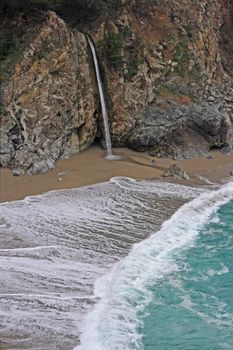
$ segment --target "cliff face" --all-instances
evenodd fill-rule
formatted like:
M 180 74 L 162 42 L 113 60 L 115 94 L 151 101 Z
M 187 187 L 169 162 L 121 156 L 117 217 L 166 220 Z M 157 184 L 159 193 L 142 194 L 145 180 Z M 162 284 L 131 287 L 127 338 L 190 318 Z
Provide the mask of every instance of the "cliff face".
M 1 118 L 1 164 L 16 169 L 16 173 L 21 174 L 25 172 L 32 174 L 47 171 L 52 168 L 55 160 L 69 156 L 73 153 L 77 153 L 86 148 L 92 143 L 96 136 L 97 124 L 96 120 L 97 108 L 95 101 L 91 67 L 89 63 L 88 50 L 85 36 L 79 32 L 69 30 L 63 21 L 52 12 L 49 12 L 42 23 L 36 29 L 36 33 L 25 51 L 22 58 L 15 67 L 14 72 L 9 79 L 3 86 L 3 102 L 4 108 Z
M 112 139 L 115 146 L 125 145 L 139 151 L 147 150 L 152 155 L 179 157 L 190 157 L 205 153 L 213 147 L 232 147 L 233 102 L 232 81 L 232 46 L 228 38 L 232 36 L 232 13 L 231 2 L 227 0 L 170 0 L 156 1 L 140 0 L 138 1 L 125 1 L 118 14 L 110 20 L 103 20 L 96 30 L 88 30 L 94 39 L 102 68 L 110 117 Z M 55 14 L 50 12 L 25 51 L 23 59 L 16 65 L 14 73 L 4 86 L 3 102 L 1 160 L 1 165 L 17 168 L 19 173 L 35 173 L 49 170 L 56 159 L 80 152 L 91 144 L 96 136 L 99 107 L 92 64 L 89 56 L 85 36 L 76 30 L 72 30 Z
M 220 45 L 221 52 L 221 56 L 223 67 L 228 74 L 232 77 L 233 75 L 233 39 L 232 41 L 233 33 L 233 1 L 226 1 L 226 5 L 223 9 L 223 23 L 221 28 Z
M 104 59 L 104 65 L 112 109 L 111 120 L 112 137 L 115 145 L 127 145 L 136 150 L 148 150 L 151 154 L 178 157 L 190 157 L 205 153 L 212 147 L 231 146 L 232 142 L 232 104 L 233 100 L 230 77 L 224 70 L 221 57 L 222 27 L 226 25 L 224 19 L 230 20 L 229 1 L 207 0 L 198 1 L 186 0 L 166 0 L 164 1 L 152 1 L 153 5 L 147 6 L 147 1 L 131 1 L 126 4 L 120 16 L 114 20 L 103 24 L 93 35 L 98 45 L 98 50 Z

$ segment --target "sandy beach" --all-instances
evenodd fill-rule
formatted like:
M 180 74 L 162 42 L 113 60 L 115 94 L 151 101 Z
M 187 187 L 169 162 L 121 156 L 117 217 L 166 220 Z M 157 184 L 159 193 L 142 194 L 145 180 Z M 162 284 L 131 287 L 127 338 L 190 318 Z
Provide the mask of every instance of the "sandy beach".
M 5 350 L 34 348 L 50 350 L 71 350 L 82 341 L 82 327 L 83 321 L 97 299 L 93 293 L 96 280 L 109 272 L 112 266 L 122 259 L 128 256 L 133 245 L 158 234 L 158 240 L 151 252 L 155 255 L 157 247 L 167 247 L 164 231 L 159 237 L 160 226 L 178 210 L 184 203 L 200 193 L 201 189 L 179 186 L 177 182 L 189 185 L 197 185 L 220 182 L 233 178 L 228 175 L 232 171 L 233 154 L 225 156 L 218 152 L 213 152 L 205 157 L 189 160 L 175 161 L 171 159 L 155 159 L 144 153 L 138 153 L 125 149 L 115 149 L 114 153 L 122 156 L 120 161 L 110 161 L 105 159 L 105 151 L 95 145 L 81 154 L 66 160 L 57 162 L 55 168 L 48 173 L 32 176 L 14 177 L 9 169 L 1 169 L 1 202 L 22 199 L 27 196 L 39 194 L 53 190 L 75 188 L 87 186 L 78 190 L 54 192 L 47 195 L 13 203 L 1 204 L 1 276 L 2 294 L 0 299 L 1 319 L 0 348 Z M 186 234 L 186 222 L 190 223 L 190 215 L 205 217 L 205 210 L 211 206 L 211 201 L 204 201 L 203 209 L 191 210 L 189 206 L 182 222 L 172 226 L 168 244 L 177 247 L 177 238 L 181 232 L 180 243 L 182 247 Z M 177 164 L 189 174 L 190 180 L 163 177 L 164 171 L 173 163 Z M 117 179 L 111 183 L 106 181 L 115 176 L 123 176 L 137 179 L 152 180 L 163 178 L 164 182 L 148 181 L 137 182 L 126 179 Z M 149 254 L 147 259 L 143 259 L 139 258 L 131 261 L 153 261 Z M 133 263 L 131 272 L 139 270 Z M 106 183 L 91 187 L 89 185 L 100 182 Z M 88 345 L 87 350 L 95 347 Z M 174 232 L 179 234 L 174 239 Z M 131 269 L 130 263 L 127 268 Z
M 13 176 L 11 170 L 3 168 L 0 169 L 1 181 L 0 187 L 1 191 L 0 198 L 1 202 L 24 199 L 27 196 L 40 194 L 52 190 L 74 188 L 78 187 L 106 181 L 115 176 L 124 176 L 139 179 L 155 179 L 161 177 L 166 169 L 172 164 L 176 163 L 189 174 L 191 180 L 181 180 L 182 183 L 193 184 L 201 184 L 205 182 L 202 177 L 212 182 L 220 182 L 225 179 L 229 178 L 229 174 L 233 169 L 233 153 L 225 155 L 216 150 L 206 156 L 189 160 L 180 160 L 157 158 L 153 158 L 145 153 L 140 153 L 124 148 L 114 149 L 114 154 L 121 155 L 121 160 L 115 161 L 110 161 L 105 159 L 105 152 L 99 146 L 95 145 L 79 155 L 75 155 L 68 159 L 56 162 L 55 168 L 48 173 L 30 176 Z M 166 180 L 180 182 L 179 179 L 166 178 Z

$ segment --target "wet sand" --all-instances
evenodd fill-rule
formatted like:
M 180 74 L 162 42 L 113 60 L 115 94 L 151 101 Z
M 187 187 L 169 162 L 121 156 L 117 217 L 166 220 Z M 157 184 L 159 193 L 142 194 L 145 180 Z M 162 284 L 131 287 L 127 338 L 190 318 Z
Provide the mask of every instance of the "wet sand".
M 80 331 L 79 324 L 90 307 L 83 295 L 91 295 L 95 279 L 104 273 L 105 268 L 127 255 L 132 245 L 146 238 L 148 233 L 157 231 L 162 223 L 169 217 L 183 204 L 184 200 L 174 200 L 159 197 L 154 200 L 155 193 L 140 191 L 132 213 L 132 205 L 135 204 L 133 196 L 126 196 L 128 192 L 116 187 L 111 195 L 111 202 L 108 201 L 109 192 L 95 194 L 91 196 L 92 190 L 79 201 L 76 196 L 67 196 L 63 193 L 59 199 L 45 202 L 40 209 L 40 201 L 28 206 L 21 202 L 25 209 L 10 212 L 10 204 L 6 211 L 13 222 L 14 230 L 3 231 L 1 244 L 4 249 L 16 247 L 16 254 L 3 256 L 5 264 L 2 273 L 6 295 L 2 298 L 5 312 L 4 317 L 8 322 L 4 321 L 7 326 L 0 341 L 0 350 L 35 348 L 69 350 L 79 343 Z M 1 179 L 1 202 L 22 199 L 26 196 L 39 194 L 52 190 L 74 188 L 106 181 L 115 176 L 124 176 L 140 179 L 158 179 L 170 165 L 176 163 L 190 174 L 190 180 L 183 180 L 164 178 L 168 181 L 182 182 L 191 185 L 204 183 L 199 176 L 203 176 L 214 183 L 226 178 L 233 169 L 233 154 L 225 156 L 218 152 L 212 152 L 209 156 L 190 160 L 175 161 L 171 159 L 155 159 L 144 153 L 139 153 L 123 148 L 114 150 L 115 154 L 121 155 L 122 159 L 118 161 L 109 161 L 104 158 L 105 152 L 95 145 L 81 154 L 66 160 L 57 162 L 53 170 L 43 175 L 14 177 L 9 169 L 0 169 Z M 86 207 L 93 214 L 92 220 L 84 215 Z M 13 282 L 15 296 L 10 294 L 8 288 Z M 61 297 L 53 299 L 54 291 Z M 124 203 L 123 211 L 117 203 Z M 96 208 L 102 208 L 100 217 Z M 98 264 L 102 267 L 99 271 L 95 270 Z M 16 316 L 21 317 L 20 323 L 14 313 L 17 308 Z M 33 326 L 29 325 L 33 316 L 34 320 Z M 140 218 L 141 212 L 144 212 L 144 219 Z M 31 255 L 30 247 L 36 250 Z M 122 236 L 122 226 L 126 233 Z M 120 217 L 122 224 L 117 226 Z M 27 209 L 27 216 L 23 215 Z
M 27 175 L 18 177 L 12 175 L 11 170 L 0 168 L 0 201 L 3 202 L 22 199 L 30 195 L 37 195 L 52 190 L 74 188 L 82 186 L 106 181 L 115 176 L 125 176 L 140 179 L 155 179 L 161 177 L 166 169 L 172 164 L 176 163 L 190 175 L 190 180 L 183 180 L 166 178 L 166 180 L 198 185 L 204 183 L 203 177 L 212 182 L 220 182 L 224 179 L 229 178 L 229 174 L 233 169 L 233 153 L 224 155 L 218 151 L 211 152 L 208 156 L 197 158 L 190 160 L 178 160 L 158 158 L 152 158 L 146 153 L 140 153 L 124 148 L 114 149 L 114 154 L 120 155 L 123 159 L 116 161 L 110 161 L 105 159 L 105 151 L 96 146 L 92 146 L 87 150 L 79 155 L 75 155 L 68 159 L 56 162 L 55 168 L 48 173 L 30 176 Z

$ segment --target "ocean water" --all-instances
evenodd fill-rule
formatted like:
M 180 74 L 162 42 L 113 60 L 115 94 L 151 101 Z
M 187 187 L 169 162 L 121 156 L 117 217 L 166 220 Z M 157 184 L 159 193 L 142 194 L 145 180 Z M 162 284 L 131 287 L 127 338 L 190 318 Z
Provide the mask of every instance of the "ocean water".
M 233 200 L 221 208 L 200 231 L 199 235 L 194 244 L 181 252 L 174 251 L 172 258 L 177 268 L 165 278 L 149 287 L 153 297 L 152 301 L 147 305 L 140 317 L 141 324 L 138 330 L 142 335 L 143 349 L 148 350 L 163 349 L 172 350 L 176 349 L 183 350 L 207 350 L 233 349 Z
M 106 183 L 72 190 L 54 191 L 38 196 L 28 197 L 21 201 L 0 204 L 0 349 L 69 350 L 74 348 L 82 350 L 201 349 L 232 349 L 232 216 L 233 182 L 218 188 L 195 188 L 162 182 L 138 181 L 129 178 L 117 177 Z
M 168 220 L 164 223 L 159 231 L 143 241 L 134 245 L 128 255 L 113 267 L 109 273 L 98 279 L 95 285 L 95 294 L 99 300 L 85 318 L 81 334 L 81 345 L 77 346 L 75 350 L 157 350 L 188 350 L 201 349 L 210 350 L 233 349 L 233 200 L 233 183 L 229 183 L 216 190 L 201 194 L 191 201 L 185 204 Z
M 112 270 L 117 263 L 126 257 L 134 244 L 143 240 L 159 229 L 162 223 L 170 217 L 180 206 L 196 197 L 203 190 L 195 189 L 184 186 L 160 182 L 136 181 L 132 179 L 119 177 L 102 184 L 71 190 L 54 191 L 38 196 L 28 197 L 21 201 L 0 204 L 0 349 L 72 350 L 79 342 L 85 320 L 99 302 L 99 297 L 95 291 L 95 283 Z M 97 350 L 93 344 L 87 350 Z

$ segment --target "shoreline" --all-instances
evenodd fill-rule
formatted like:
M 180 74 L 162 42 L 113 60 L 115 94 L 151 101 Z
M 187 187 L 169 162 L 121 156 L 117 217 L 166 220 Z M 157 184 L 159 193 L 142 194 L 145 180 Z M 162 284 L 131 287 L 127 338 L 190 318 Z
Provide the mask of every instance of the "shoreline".
M 209 159 L 210 155 L 192 160 L 175 161 L 171 159 L 157 159 L 156 167 L 151 165 L 151 158 L 146 154 L 137 153 L 126 149 L 119 149 L 114 152 L 120 154 L 125 157 L 120 161 L 107 161 L 104 157 L 105 152 L 94 146 L 93 148 L 79 155 L 63 161 L 58 161 L 55 168 L 49 173 L 31 176 L 26 176 L 16 177 L 11 174 L 9 169 L 1 169 L 4 181 L 1 180 L 1 190 L 3 185 L 7 185 L 4 190 L 5 195 L 9 198 L 15 197 L 10 200 L 15 200 L 16 195 L 35 195 L 50 191 L 60 190 L 66 188 L 77 188 L 83 186 L 90 186 L 101 182 L 108 181 L 110 177 L 117 176 L 126 176 L 148 180 L 162 179 L 189 185 L 208 184 L 201 181 L 197 176 L 205 176 L 210 181 L 220 181 L 226 177 L 232 169 L 232 162 L 233 154 L 226 156 L 215 152 L 211 153 L 211 159 Z M 34 279 L 28 280 L 31 284 L 32 289 L 29 294 L 35 295 L 35 300 L 40 300 L 40 295 L 44 293 L 43 286 L 45 280 L 51 283 L 51 289 L 53 285 L 49 278 L 56 278 L 56 265 L 60 266 L 61 262 L 59 256 L 52 252 L 52 260 L 49 249 L 57 242 L 57 229 L 59 234 L 60 252 L 63 258 L 62 267 L 63 274 L 58 267 L 59 274 L 59 279 L 63 278 L 63 285 L 67 284 L 66 276 L 68 276 L 71 286 L 71 290 L 77 288 L 77 282 L 82 274 L 83 264 L 83 260 L 81 259 L 81 270 L 79 270 L 80 265 L 79 258 L 83 258 L 87 259 L 83 246 L 87 245 L 92 249 L 91 260 L 88 264 L 95 265 L 95 247 L 102 247 L 102 254 L 107 251 L 108 244 L 105 242 L 110 242 L 116 251 L 112 255 L 114 258 L 113 264 L 115 264 L 116 253 L 119 248 L 118 244 L 114 245 L 116 241 L 127 247 L 123 255 L 118 256 L 120 260 L 128 254 L 134 244 L 142 241 L 148 237 L 145 228 L 145 224 L 139 220 L 137 228 L 141 234 L 132 241 L 132 232 L 129 227 L 127 239 L 122 236 L 121 228 L 117 229 L 113 224 L 112 232 L 108 233 L 109 225 L 106 236 L 102 234 L 103 227 L 109 217 L 109 212 L 106 217 L 100 218 L 103 226 L 96 226 L 96 231 L 90 236 L 88 232 L 89 228 L 88 223 L 89 217 L 83 222 L 82 209 L 86 207 L 85 202 L 89 205 L 92 199 L 85 195 L 85 200 L 77 207 L 78 201 L 73 199 L 73 206 L 74 210 L 72 215 L 72 197 L 67 196 L 67 199 L 60 197 L 58 201 L 55 201 L 55 206 L 59 205 L 58 206 L 63 217 L 60 222 L 62 222 L 62 236 L 61 233 L 61 225 L 59 230 L 59 225 L 55 226 L 55 235 L 51 233 L 51 227 L 41 239 L 40 230 L 38 232 L 29 230 L 24 242 L 22 239 L 24 235 L 20 235 L 20 246 L 18 246 L 19 240 L 15 239 L 13 230 L 9 230 L 9 237 L 13 237 L 8 241 L 12 249 L 12 242 L 16 242 L 15 248 L 35 247 L 39 251 L 41 246 L 43 247 L 47 246 L 48 251 L 45 255 L 27 255 L 27 249 L 24 249 L 22 256 L 12 255 L 6 256 L 5 271 L 12 274 L 12 270 L 6 270 L 11 262 L 16 270 L 14 276 L 20 276 L 19 272 L 24 274 L 30 272 L 28 276 L 38 279 L 40 283 L 38 293 L 33 288 L 35 281 Z M 33 338 L 34 334 L 30 329 L 20 338 L 17 332 L 12 337 L 12 331 L 6 331 L 2 338 L 2 349 L 9 350 L 13 347 L 19 349 L 30 348 L 33 344 L 50 348 L 51 338 L 53 345 L 62 343 L 62 349 L 69 349 L 79 344 L 80 338 L 79 328 L 74 321 L 75 328 L 69 322 L 69 327 L 66 334 L 56 335 L 56 341 L 54 337 L 49 338 L 46 333 Z M 156 206 L 149 207 L 150 200 L 150 193 L 147 201 L 144 202 L 152 218 L 153 222 L 148 222 L 148 225 L 153 225 L 153 231 L 158 232 L 163 222 L 173 215 L 176 210 L 182 205 L 182 201 L 177 200 L 173 201 L 169 199 L 167 202 L 161 201 L 158 207 L 159 201 L 156 201 Z M 172 164 L 177 164 L 190 174 L 190 180 L 181 180 L 174 178 L 161 178 L 162 173 Z M 66 251 L 62 251 L 62 247 L 70 247 L 71 241 L 76 250 L 75 256 L 79 257 L 77 261 L 71 256 Z M 40 305 L 45 305 L 46 309 L 40 310 L 46 317 L 48 310 L 53 310 L 53 304 L 43 299 Z M 119 187 L 116 197 L 119 203 L 127 203 L 127 197 L 124 197 L 124 192 Z M 38 267 L 38 262 L 42 262 L 42 268 L 44 259 L 48 268 L 43 275 L 37 275 Z M 62 296 L 67 297 L 67 291 L 62 289 L 59 284 L 56 285 L 57 291 L 61 297 L 60 304 L 62 305 Z M 38 215 L 37 207 L 32 206 L 33 215 L 38 224 L 43 216 Z M 27 296 L 29 301 L 24 305 L 29 305 L 28 309 L 24 306 L 28 312 L 35 312 L 35 309 L 30 309 L 30 303 L 33 305 L 34 297 Z M 93 200 L 93 206 L 87 207 L 93 209 L 94 218 L 98 218 L 98 213 L 94 208 L 99 205 L 97 200 Z M 49 211 L 53 207 L 54 201 L 41 209 L 50 217 Z M 128 209 L 128 214 L 122 217 L 123 222 L 127 226 L 131 206 L 129 204 Z M 64 305 L 64 310 L 59 314 L 59 318 L 64 317 L 64 325 L 66 320 L 65 315 L 67 311 L 67 305 Z M 7 303 L 20 305 L 20 300 L 14 300 L 11 295 Z M 24 291 L 24 281 L 22 278 L 20 293 L 27 295 L 29 290 Z M 57 219 L 55 207 L 55 217 L 50 218 L 49 225 L 54 224 Z M 74 304 L 72 304 L 72 310 L 76 310 L 78 300 L 74 299 Z M 84 310 L 84 307 L 80 300 L 85 300 L 80 297 L 79 304 L 79 310 Z M 71 226 L 67 225 L 67 233 L 65 217 L 71 220 Z M 19 215 L 19 220 L 23 220 L 20 225 L 24 225 L 24 217 Z M 7 230 L 3 237 L 3 243 L 6 236 L 6 243 L 8 238 Z M 136 213 L 140 218 L 140 213 L 141 207 L 139 206 Z M 26 203 L 19 204 L 25 206 L 26 210 L 30 210 Z M 46 289 L 45 297 L 52 290 Z M 112 218 L 114 218 L 115 210 L 111 210 Z M 63 212 L 63 203 L 65 203 L 66 213 Z M 50 311 L 56 322 L 57 316 Z M 143 197 L 144 193 L 142 190 L 139 195 Z M 103 199 L 100 194 L 100 204 Z M 106 265 L 110 261 L 106 258 Z M 70 269 L 70 262 L 72 262 L 72 269 Z M 111 254 L 111 250 L 108 257 L 110 260 Z M 116 240 L 114 235 L 119 235 Z M 45 327 L 49 328 L 45 321 Z M 76 337 L 74 345 L 74 333 Z M 36 311 L 41 309 L 37 306 Z M 14 329 L 17 331 L 17 324 Z M 109 201 L 105 201 L 107 206 Z M 10 247 L 6 246 L 4 248 L 8 249 Z M 22 260 L 18 263 L 18 258 Z M 7 211 L 11 206 L 9 204 Z M 122 215 L 121 211 L 117 213 Z M 65 233 L 63 237 L 63 228 Z M 76 271 L 74 275 L 72 271 Z M 88 291 L 84 292 L 88 295 Z M 80 318 L 80 322 L 84 319 Z M 108 192 L 106 196 L 108 199 Z M 115 209 L 118 210 L 116 205 Z
M 0 182 L 0 202 L 14 201 L 23 199 L 28 196 L 37 195 L 54 190 L 68 189 L 86 186 L 108 181 L 115 176 L 122 176 L 145 180 L 154 180 L 158 179 L 190 185 L 199 185 L 215 183 L 220 183 L 229 177 L 230 172 L 233 171 L 233 152 L 227 155 L 222 154 L 218 151 L 212 151 L 206 156 L 185 160 L 177 160 L 166 158 L 157 158 L 151 157 L 146 153 L 139 153 L 126 148 L 122 148 L 114 149 L 114 154 L 121 156 L 121 160 L 113 161 L 105 159 L 105 151 L 98 146 L 94 145 L 89 148 L 84 152 L 73 156 L 68 159 L 56 161 L 55 168 L 48 172 L 43 174 L 33 175 L 13 176 L 10 169 L 2 168 L 0 170 L 1 181 Z M 190 180 L 181 179 L 174 177 L 162 177 L 164 171 L 168 169 L 170 165 L 175 163 L 190 175 Z

